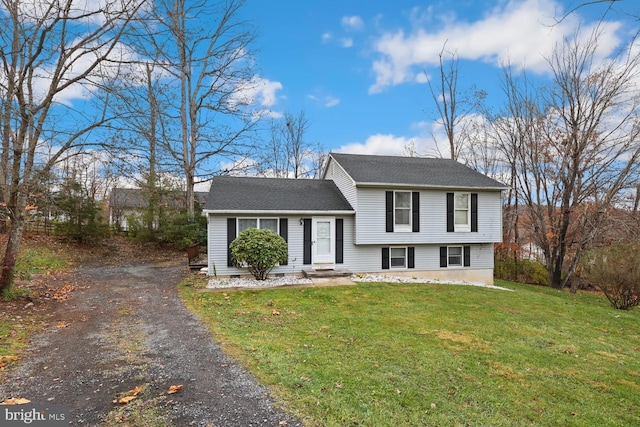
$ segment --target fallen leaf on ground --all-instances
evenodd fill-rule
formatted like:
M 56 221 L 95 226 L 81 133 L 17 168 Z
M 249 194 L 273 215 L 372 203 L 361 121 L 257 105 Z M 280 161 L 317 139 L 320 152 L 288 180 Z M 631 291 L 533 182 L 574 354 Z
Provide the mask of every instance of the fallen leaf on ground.
M 70 324 L 71 323 L 61 322 L 57 324 L 57 328 L 65 328 L 69 326 Z
M 137 398 L 137 395 L 132 395 L 134 396 L 126 396 L 118 400 L 118 403 L 122 404 L 126 404 L 133 400 Z
M 73 285 L 65 285 L 61 288 L 56 290 L 53 290 L 53 296 L 52 294 L 53 299 L 59 302 L 65 301 L 69 298 L 69 294 L 75 290 L 77 288 Z
M 138 385 L 140 386 L 137 386 L 133 389 L 127 392 L 127 396 L 136 396 L 141 392 L 142 392 L 144 388 L 142 385 Z
M 31 402 L 30 400 L 23 398 L 9 398 L 11 399 L 7 399 L 2 402 L 0 402 L 0 405 L 18 405 L 27 404 Z
M 183 386 L 184 385 L 171 385 L 168 390 L 167 393 L 168 394 L 172 394 L 176 393 L 181 390 L 182 390 Z
M 144 387 L 142 385 L 138 385 L 140 386 L 137 386 L 133 389 L 128 391 L 125 396 L 119 399 L 117 398 L 112 401 L 113 404 L 119 403 L 120 404 L 126 404 L 133 400 L 137 398 L 138 394 L 143 391 Z

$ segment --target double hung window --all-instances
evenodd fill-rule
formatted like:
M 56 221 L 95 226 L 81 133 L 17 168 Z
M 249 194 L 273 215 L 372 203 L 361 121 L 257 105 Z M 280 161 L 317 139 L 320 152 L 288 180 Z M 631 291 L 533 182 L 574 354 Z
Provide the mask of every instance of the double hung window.
M 471 217 L 470 200 L 471 198 L 469 193 L 455 193 L 454 200 L 454 207 L 455 227 L 455 231 L 464 231 L 468 232 L 471 231 L 470 221 Z
M 463 266 L 463 246 L 451 246 L 447 248 L 448 250 L 448 267 L 457 266 Z
M 464 246 L 444 246 L 440 247 L 440 267 L 442 268 L 471 267 L 471 246 L 466 245 Z
M 411 231 L 411 192 L 397 191 L 394 194 L 394 220 L 395 230 L 404 231 L 402 230 Z
M 278 233 L 278 218 L 238 218 L 238 234 L 247 229 L 251 228 L 268 229 L 274 232 L 274 233 Z
M 406 248 L 402 247 L 403 248 L 390 248 L 390 268 L 406 268 Z

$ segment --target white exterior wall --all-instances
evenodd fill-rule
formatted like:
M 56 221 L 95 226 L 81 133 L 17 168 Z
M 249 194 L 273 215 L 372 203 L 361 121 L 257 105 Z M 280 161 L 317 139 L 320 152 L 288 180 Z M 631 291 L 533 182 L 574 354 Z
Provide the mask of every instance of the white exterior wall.
M 444 280 L 458 280 L 493 284 L 494 252 L 494 243 L 478 244 L 469 244 L 471 252 L 470 267 L 454 267 L 440 268 L 440 246 L 446 246 L 441 244 L 427 245 L 357 245 L 350 245 L 349 251 L 350 256 L 347 260 L 347 246 L 345 242 L 345 261 L 344 268 L 354 273 L 374 273 L 397 276 L 422 277 Z M 415 250 L 415 268 L 392 269 L 382 269 L 382 247 L 403 247 L 413 246 Z
M 325 179 L 332 179 L 338 188 L 356 212 L 358 209 L 357 189 L 353 180 L 344 170 L 340 165 L 333 161 L 329 162 Z
M 409 244 L 458 243 L 462 244 L 498 242 L 502 241 L 502 208 L 501 193 L 497 191 L 472 191 L 478 194 L 478 232 L 447 232 L 446 215 L 446 190 L 420 190 L 420 232 L 385 232 L 385 191 L 389 191 L 393 188 L 358 188 L 357 197 L 358 209 L 356 215 L 356 244 Z M 401 191 L 409 191 L 412 189 L 404 189 Z
M 248 270 L 227 266 L 227 216 L 208 215 L 208 255 L 209 275 L 216 274 L 220 276 L 237 275 L 248 275 Z M 303 235 L 304 227 L 300 223 L 300 218 L 310 218 L 311 216 L 300 215 L 296 216 L 288 216 L 280 215 L 273 218 L 288 218 L 288 248 L 289 254 L 288 265 L 274 267 L 270 274 L 296 274 L 301 272 L 303 268 L 311 268 L 311 265 L 303 265 Z M 350 252 L 355 248 L 349 243 L 353 241 L 353 216 L 335 217 L 344 219 L 344 258 L 346 263 L 348 257 L 354 258 L 354 254 Z M 337 264 L 335 268 L 348 268 L 342 264 Z M 243 216 L 239 215 L 234 218 L 248 217 L 253 218 L 257 216 Z M 256 217 L 267 218 L 263 214 Z

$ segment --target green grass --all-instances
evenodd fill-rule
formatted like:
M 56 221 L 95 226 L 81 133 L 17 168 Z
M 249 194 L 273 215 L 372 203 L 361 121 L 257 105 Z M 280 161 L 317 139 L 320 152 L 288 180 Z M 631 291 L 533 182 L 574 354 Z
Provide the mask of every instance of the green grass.
M 516 291 L 512 292 L 466 286 L 436 285 L 360 284 L 355 287 L 309 288 L 224 292 L 199 292 L 193 283 L 181 287 L 183 298 L 211 327 L 216 341 L 268 386 L 283 405 L 311 426 L 454 426 L 458 425 L 489 426 L 613 426 L 640 425 L 640 335 L 638 311 L 613 311 L 605 297 L 584 293 L 574 295 L 545 288 L 498 282 Z
M 24 280 L 28 280 L 31 274 L 39 274 L 63 270 L 70 266 L 69 257 L 44 246 L 37 246 L 26 244 L 21 249 L 17 260 L 15 272 L 16 276 Z

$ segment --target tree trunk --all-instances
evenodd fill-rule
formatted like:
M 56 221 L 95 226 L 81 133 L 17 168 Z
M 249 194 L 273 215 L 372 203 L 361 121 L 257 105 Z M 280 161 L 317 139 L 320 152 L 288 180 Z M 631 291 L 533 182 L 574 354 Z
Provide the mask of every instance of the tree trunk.
M 2 265 L 2 270 L 0 273 L 0 293 L 10 289 L 12 285 L 16 261 L 25 224 L 23 218 L 12 218 L 11 227 L 9 233 L 9 237 Z

